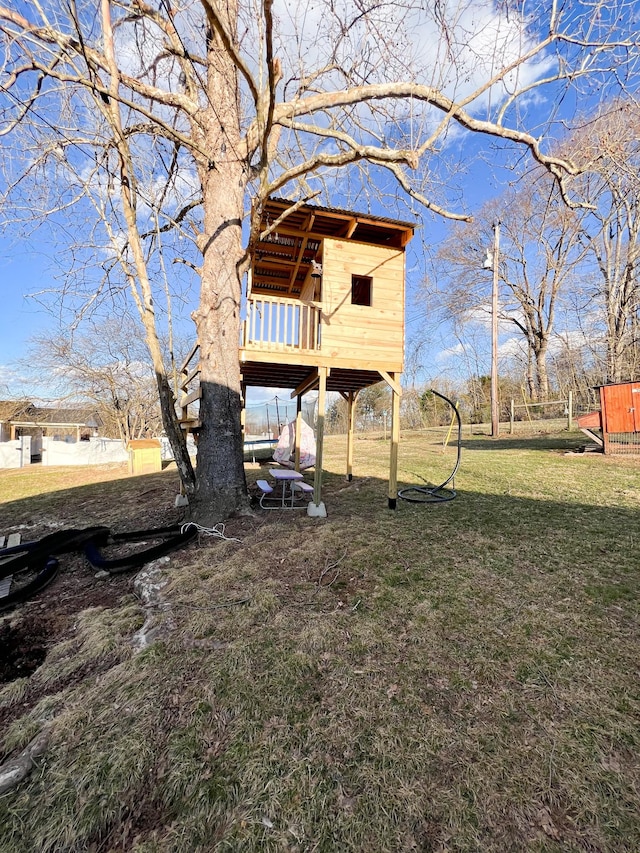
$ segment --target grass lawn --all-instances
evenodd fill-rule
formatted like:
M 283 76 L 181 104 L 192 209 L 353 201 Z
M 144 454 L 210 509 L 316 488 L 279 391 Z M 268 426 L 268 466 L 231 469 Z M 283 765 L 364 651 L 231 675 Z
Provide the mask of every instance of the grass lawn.
M 69 609 L 61 631 L 34 675 L 0 685 L 0 755 L 14 756 L 47 726 L 50 745 L 28 780 L 0 798 L 0 853 L 275 851 L 390 851 L 630 851 L 640 851 L 639 612 L 640 458 L 608 458 L 593 454 L 566 454 L 581 438 L 561 433 L 530 438 L 465 436 L 455 501 L 431 507 L 400 502 L 395 513 L 386 509 L 388 442 L 357 439 L 353 482 L 344 478 L 345 439 L 328 438 L 324 497 L 328 519 L 277 511 L 229 521 L 225 532 L 240 542 L 206 538 L 170 557 L 165 637 L 136 655 L 130 640 L 144 618 L 127 579 L 103 582 L 101 603 Z M 38 537 L 53 526 L 108 523 L 118 530 L 174 520 L 175 471 L 129 479 L 120 468 L 77 482 L 66 468 L 57 478 L 44 469 L 20 485 L 14 472 L 0 472 L 0 534 L 23 526 Z M 439 483 L 449 474 L 455 456 L 427 435 L 405 435 L 401 441 L 400 484 Z M 56 585 L 5 619 L 14 626 L 55 605 Z M 83 572 L 93 581 L 89 569 L 72 563 L 72 573 L 60 578 L 68 602 Z M 249 470 L 251 482 L 265 473 Z

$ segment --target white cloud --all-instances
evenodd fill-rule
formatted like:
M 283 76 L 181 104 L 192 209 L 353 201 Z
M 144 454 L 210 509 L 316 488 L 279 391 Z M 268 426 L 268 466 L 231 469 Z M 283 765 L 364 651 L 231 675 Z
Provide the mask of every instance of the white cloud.
M 278 54 L 285 63 L 284 80 L 308 75 L 311 69 L 320 69 L 333 59 L 345 69 L 356 64 L 364 83 L 409 79 L 436 87 L 452 98 L 459 100 L 468 98 L 524 55 L 534 44 L 524 17 L 511 7 L 508 12 L 485 0 L 459 0 L 438 5 L 438 15 L 433 4 L 406 4 L 382 3 L 374 7 L 365 15 L 349 0 L 338 0 L 330 6 L 318 0 L 294 3 L 289 0 L 275 0 L 274 13 L 279 23 Z M 555 61 L 552 56 L 541 54 L 508 72 L 503 81 L 480 93 L 467 108 L 476 115 L 484 113 L 504 102 L 510 92 L 528 85 L 551 70 Z M 332 70 L 324 75 L 325 85 L 334 84 L 342 78 Z M 416 119 L 426 117 L 424 108 L 415 106 Z
M 436 364 L 441 364 L 451 359 L 466 354 L 466 349 L 463 343 L 458 343 L 453 346 L 440 350 L 436 355 L 434 360 Z
M 500 342 L 498 348 L 498 357 L 506 359 L 513 357 L 517 358 L 526 357 L 527 349 L 527 345 L 524 336 L 512 336 L 507 339 Z

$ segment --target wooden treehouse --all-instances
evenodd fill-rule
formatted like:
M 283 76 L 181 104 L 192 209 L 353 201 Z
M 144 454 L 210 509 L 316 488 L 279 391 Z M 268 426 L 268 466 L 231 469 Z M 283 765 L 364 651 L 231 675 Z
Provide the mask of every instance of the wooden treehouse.
M 397 495 L 397 459 L 399 432 L 400 377 L 404 355 L 405 248 L 415 232 L 413 224 L 383 217 L 309 205 L 298 206 L 283 200 L 269 200 L 262 215 L 261 233 L 267 235 L 253 247 L 247 286 L 246 309 L 239 349 L 243 386 L 288 388 L 296 400 L 299 425 L 303 394 L 318 389 L 317 448 L 313 503 L 319 508 L 321 501 L 323 431 L 327 391 L 339 392 L 348 403 L 348 432 L 346 474 L 352 477 L 355 403 L 359 391 L 383 379 L 392 390 L 392 412 L 389 505 L 395 507 Z M 198 426 L 189 416 L 188 406 L 197 396 L 197 390 L 189 393 L 189 383 L 197 377 L 197 366 L 190 367 L 195 357 L 195 348 L 183 369 L 183 421 L 187 427 Z

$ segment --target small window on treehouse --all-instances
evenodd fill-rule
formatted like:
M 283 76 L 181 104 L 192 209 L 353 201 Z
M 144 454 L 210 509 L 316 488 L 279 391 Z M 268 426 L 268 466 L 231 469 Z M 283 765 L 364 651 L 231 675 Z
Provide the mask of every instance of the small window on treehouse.
M 368 276 L 352 275 L 351 296 L 351 303 L 355 305 L 371 306 L 372 302 L 372 278 Z

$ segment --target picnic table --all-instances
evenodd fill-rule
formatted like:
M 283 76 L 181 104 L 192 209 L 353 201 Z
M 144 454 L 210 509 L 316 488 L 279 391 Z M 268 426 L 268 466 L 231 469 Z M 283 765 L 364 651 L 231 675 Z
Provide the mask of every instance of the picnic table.
M 290 469 L 277 469 L 271 468 L 269 472 L 276 482 L 275 495 L 273 486 L 266 480 L 258 480 L 256 484 L 261 491 L 260 506 L 265 509 L 292 509 L 305 508 L 306 504 L 302 503 L 296 503 L 296 499 L 302 494 L 308 494 L 313 492 L 313 486 L 305 482 L 303 476 L 300 472 Z

